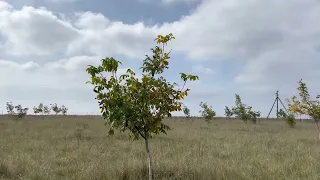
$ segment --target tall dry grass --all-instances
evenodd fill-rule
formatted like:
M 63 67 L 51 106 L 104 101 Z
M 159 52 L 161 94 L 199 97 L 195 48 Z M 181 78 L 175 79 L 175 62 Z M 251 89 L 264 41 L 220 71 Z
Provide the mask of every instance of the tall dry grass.
M 320 143 L 317 139 L 317 130 L 313 123 L 298 122 L 296 129 L 290 129 L 281 121 L 263 121 L 259 124 L 254 125 L 249 123 L 246 127 L 239 120 L 215 120 L 209 126 L 202 120 L 187 121 L 170 119 L 165 121 L 173 128 L 167 135 L 160 135 L 151 140 L 151 151 L 153 155 L 155 179 L 180 179 L 185 180 L 192 179 L 241 180 L 250 179 L 265 180 L 269 179 L 310 180 L 320 179 Z M 73 179 L 78 180 L 111 179 L 109 180 L 124 179 L 142 180 L 146 178 L 146 156 L 143 141 L 130 142 L 126 135 L 118 133 L 112 137 L 107 137 L 107 132 L 102 120 L 97 117 L 71 117 L 51 116 L 43 119 L 31 117 L 18 122 L 3 116 L 0 120 L 0 179 L 58 180 L 63 179 L 69 180 Z

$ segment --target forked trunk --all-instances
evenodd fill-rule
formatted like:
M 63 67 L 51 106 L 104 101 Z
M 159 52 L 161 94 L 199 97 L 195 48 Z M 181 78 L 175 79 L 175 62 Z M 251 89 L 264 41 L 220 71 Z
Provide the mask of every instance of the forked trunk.
M 149 178 L 147 179 L 151 180 L 153 179 L 152 164 L 152 157 L 149 147 L 148 137 L 144 138 L 145 142 L 147 155 L 148 171 L 148 176 Z

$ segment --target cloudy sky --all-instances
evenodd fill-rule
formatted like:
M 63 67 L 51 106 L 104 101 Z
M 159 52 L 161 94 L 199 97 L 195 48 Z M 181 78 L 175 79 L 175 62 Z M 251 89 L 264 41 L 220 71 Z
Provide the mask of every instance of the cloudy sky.
M 292 0 L 288 1 L 270 0 L 119 0 L 10 0 L 0 1 L 0 105 L 3 111 L 6 102 L 11 101 L 15 104 L 21 104 L 30 108 L 42 102 L 46 104 L 55 103 L 69 107 L 69 113 L 99 113 L 98 105 L 95 100 L 91 85 L 84 83 L 90 78 L 85 71 L 87 64 L 97 65 L 103 57 L 112 56 L 123 63 L 120 69 L 131 68 L 138 72 L 145 54 L 150 54 L 150 48 L 155 46 L 153 39 L 159 34 L 173 33 L 177 38 L 168 45 L 173 49 L 167 76 L 169 80 L 179 82 L 178 72 L 192 73 L 201 77 L 198 82 L 187 84 L 192 92 L 184 102 L 190 107 L 192 115 L 198 115 L 200 101 L 208 102 L 219 115 L 223 115 L 225 106 L 232 106 L 234 102 L 234 94 L 239 93 L 245 104 L 251 105 L 257 110 L 261 111 L 263 116 L 267 116 L 275 97 L 275 91 L 279 90 L 282 101 L 295 94 L 298 80 L 302 78 L 307 82 L 312 95 L 320 94 L 320 23 L 320 0 Z

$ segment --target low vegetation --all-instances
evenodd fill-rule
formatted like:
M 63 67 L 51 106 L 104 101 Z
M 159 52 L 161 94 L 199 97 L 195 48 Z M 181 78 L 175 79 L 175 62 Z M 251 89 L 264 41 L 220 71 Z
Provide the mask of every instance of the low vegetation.
M 213 179 L 222 180 L 238 180 L 257 179 L 261 180 L 282 179 L 293 179 L 314 180 L 320 178 L 320 144 L 316 137 L 311 135 L 317 132 L 312 122 L 297 122 L 295 129 L 289 128 L 283 121 L 267 120 L 262 119 L 260 124 L 248 124 L 246 131 L 241 126 L 241 120 L 233 119 L 228 120 L 215 118 L 210 125 L 200 118 L 189 122 L 184 119 L 172 121 L 174 117 L 163 121 L 173 129 L 166 135 L 155 136 L 150 143 L 150 148 L 153 153 L 154 165 L 154 179 L 159 180 L 169 179 L 174 180 L 182 179 L 187 180 L 198 179 L 209 180 Z M 104 122 L 100 117 L 82 116 L 54 116 L 46 116 L 44 121 L 40 116 L 26 116 L 24 120 L 16 122 L 0 116 L 0 179 L 29 179 L 64 180 L 75 179 L 79 180 L 98 179 L 112 180 L 123 179 L 140 180 L 147 179 L 146 157 L 144 141 L 140 140 L 133 142 L 127 139 L 128 133 L 117 133 L 113 136 L 107 138 L 107 128 L 100 125 Z

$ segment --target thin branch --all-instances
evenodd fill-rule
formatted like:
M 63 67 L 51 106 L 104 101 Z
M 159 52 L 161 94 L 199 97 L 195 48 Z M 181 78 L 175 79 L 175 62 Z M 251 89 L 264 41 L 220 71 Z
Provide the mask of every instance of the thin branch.
M 184 83 L 181 89 L 179 90 L 182 91 L 183 90 L 185 85 L 187 81 L 184 81 Z
M 136 125 L 135 128 L 137 130 L 141 137 L 145 139 L 146 137 L 146 135 L 145 137 Z

